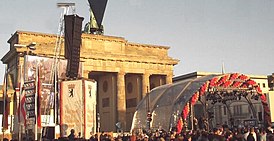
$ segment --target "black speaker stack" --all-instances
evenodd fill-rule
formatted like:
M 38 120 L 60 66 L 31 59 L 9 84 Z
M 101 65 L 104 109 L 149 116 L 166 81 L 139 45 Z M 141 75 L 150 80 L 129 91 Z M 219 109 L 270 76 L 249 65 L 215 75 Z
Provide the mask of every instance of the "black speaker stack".
M 70 78 L 77 78 L 78 74 L 80 58 L 80 49 L 81 43 L 82 27 L 82 23 L 84 19 L 83 17 L 79 17 L 78 15 L 66 15 L 64 16 L 65 26 L 65 57 L 68 61 L 67 63 L 66 76 Z

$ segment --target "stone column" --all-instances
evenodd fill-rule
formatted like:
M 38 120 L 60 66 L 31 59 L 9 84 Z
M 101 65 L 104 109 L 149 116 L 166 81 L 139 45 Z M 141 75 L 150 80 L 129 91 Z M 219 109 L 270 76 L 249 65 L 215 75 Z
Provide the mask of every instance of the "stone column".
M 171 73 L 167 75 L 166 78 L 166 84 L 171 84 L 172 83 L 173 73 Z
M 126 103 L 125 86 L 125 73 L 123 72 L 119 72 L 117 76 L 117 122 L 121 122 L 121 126 L 124 131 L 126 127 Z
M 82 73 L 82 77 L 85 78 L 89 78 L 89 75 L 90 71 L 88 70 L 84 70 Z
M 151 91 L 150 90 L 150 81 L 149 80 L 150 74 L 146 73 L 145 72 L 142 76 L 142 81 L 143 79 L 142 84 L 142 98 L 144 98 L 146 96 L 147 92 Z

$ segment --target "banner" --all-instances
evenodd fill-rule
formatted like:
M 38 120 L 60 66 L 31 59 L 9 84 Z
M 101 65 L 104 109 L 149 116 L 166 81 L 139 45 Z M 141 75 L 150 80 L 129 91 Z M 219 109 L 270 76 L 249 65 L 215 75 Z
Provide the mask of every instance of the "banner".
M 29 80 L 33 80 L 33 78 L 35 78 L 37 63 L 40 69 L 39 74 L 40 88 L 41 86 L 40 90 L 41 102 L 40 100 L 41 105 L 40 110 L 41 108 L 41 115 L 48 115 L 51 113 L 47 112 L 49 108 L 53 108 L 54 102 L 54 95 L 51 94 L 54 94 L 54 88 L 52 84 L 54 80 L 55 77 L 52 68 L 53 62 L 54 64 L 54 59 L 45 57 L 33 56 L 27 55 L 26 58 L 26 67 L 25 72 L 26 70 L 25 77 L 26 81 Z M 59 65 L 57 66 L 58 74 L 57 73 L 58 79 L 65 79 L 66 77 L 66 73 L 67 61 L 65 60 L 60 59 L 58 62 Z M 79 76 L 82 76 L 82 65 L 80 61 L 79 70 Z
M 35 118 L 35 97 L 36 91 L 35 80 L 31 80 L 33 81 L 28 81 L 24 83 L 25 97 L 25 103 L 26 111 L 27 119 L 31 119 Z
M 95 81 L 90 81 L 84 80 L 84 103 L 85 105 L 84 109 L 85 121 L 85 134 L 84 134 L 86 139 L 90 137 L 90 133 L 91 133 L 95 134 L 96 132 L 96 97 L 96 93 L 97 85 Z
M 60 103 L 60 119 L 61 133 L 61 137 L 67 137 L 69 134 L 71 129 L 74 129 L 76 134 L 80 133 L 78 132 L 83 132 L 84 127 L 82 126 L 84 122 L 83 115 L 83 107 L 84 105 L 82 91 L 82 80 L 74 80 L 70 81 L 65 81 L 61 82 L 61 86 Z
M 95 133 L 96 131 L 96 92 L 97 86 L 95 81 L 84 80 L 80 79 L 82 80 L 77 80 L 65 81 L 61 82 L 60 106 L 60 114 L 61 136 L 63 137 L 67 137 L 70 132 L 71 129 L 74 129 L 77 136 L 80 132 L 81 136 L 79 137 L 83 137 L 87 139 L 90 137 L 90 132 Z

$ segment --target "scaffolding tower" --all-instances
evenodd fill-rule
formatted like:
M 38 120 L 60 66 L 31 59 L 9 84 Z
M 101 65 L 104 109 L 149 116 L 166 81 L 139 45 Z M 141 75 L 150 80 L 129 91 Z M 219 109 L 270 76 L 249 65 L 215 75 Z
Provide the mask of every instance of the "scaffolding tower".
M 54 102 L 53 102 L 49 100 L 47 104 L 46 104 L 44 115 L 50 115 L 52 110 L 54 111 L 54 116 L 53 114 L 54 120 L 54 122 L 55 128 L 58 124 L 58 120 L 57 122 L 58 114 L 58 96 L 59 98 L 58 89 L 58 69 L 60 60 L 61 46 L 61 45 L 64 41 L 64 31 L 65 25 L 64 20 L 64 16 L 69 14 L 74 15 L 75 13 L 75 3 L 57 3 L 57 7 L 63 9 L 60 15 L 59 23 L 58 28 L 58 32 L 56 36 L 56 41 L 54 49 L 54 61 L 51 67 L 50 80 L 50 85 L 52 89 L 51 92 L 51 96 L 52 94 L 54 98 Z M 45 127 L 42 134 L 43 134 L 44 137 L 46 135 L 47 127 Z M 49 124 L 49 120 L 47 117 L 45 123 L 47 125 Z

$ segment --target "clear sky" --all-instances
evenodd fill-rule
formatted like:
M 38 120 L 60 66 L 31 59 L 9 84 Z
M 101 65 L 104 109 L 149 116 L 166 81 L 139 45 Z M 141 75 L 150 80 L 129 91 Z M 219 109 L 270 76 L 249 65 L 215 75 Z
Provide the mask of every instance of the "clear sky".
M 105 35 L 124 37 L 128 41 L 133 42 L 158 45 L 170 46 L 169 55 L 170 57 L 181 60 L 179 64 L 175 66 L 174 73 L 175 76 L 191 72 L 198 71 L 221 72 L 222 63 L 224 62 L 226 72 L 237 72 L 246 74 L 265 75 L 269 75 L 274 72 L 274 0 L 109 0 L 107 6 L 103 23 L 105 30 Z M 6 54 L 9 49 L 7 41 L 16 30 L 30 31 L 48 33 L 57 33 L 59 19 L 62 9 L 56 7 L 56 3 L 61 2 L 74 2 L 76 5 L 76 13 L 85 18 L 83 24 L 87 23 L 89 19 L 89 8 L 87 0 L 1 0 L 0 9 L 0 54 L 1 58 Z M 0 81 L 1 83 L 4 75 L 4 65 L 0 65 Z

